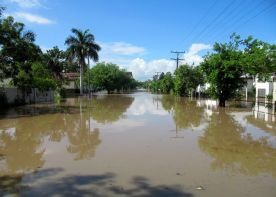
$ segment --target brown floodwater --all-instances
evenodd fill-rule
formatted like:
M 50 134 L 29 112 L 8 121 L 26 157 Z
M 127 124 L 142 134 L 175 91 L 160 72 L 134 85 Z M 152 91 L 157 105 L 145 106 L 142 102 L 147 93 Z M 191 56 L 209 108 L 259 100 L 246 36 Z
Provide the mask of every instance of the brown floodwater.
M 225 196 L 276 197 L 276 133 L 275 106 L 256 105 L 249 103 L 234 103 L 225 109 L 216 108 L 217 102 L 210 100 L 196 100 L 165 95 L 154 95 L 143 92 L 138 92 L 133 94 L 123 95 L 100 95 L 90 98 L 81 98 L 69 99 L 59 104 L 45 104 L 25 106 L 6 111 L 0 110 L 0 196 L 141 196 L 177 196 L 190 197 L 202 196 L 206 197 Z

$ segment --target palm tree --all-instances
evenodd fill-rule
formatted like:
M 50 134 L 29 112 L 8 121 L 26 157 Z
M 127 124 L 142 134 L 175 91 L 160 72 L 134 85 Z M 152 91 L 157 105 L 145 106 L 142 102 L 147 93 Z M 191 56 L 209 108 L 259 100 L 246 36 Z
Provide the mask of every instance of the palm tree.
M 65 44 L 68 45 L 68 51 L 69 59 L 75 61 L 79 64 L 80 70 L 80 94 L 84 93 L 83 92 L 83 86 L 82 88 L 83 82 L 83 69 L 86 68 L 85 59 L 87 58 L 91 58 L 95 61 L 98 61 L 99 55 L 98 57 L 98 52 L 101 48 L 100 47 L 94 40 L 94 35 L 90 33 L 88 29 L 84 31 L 82 31 L 78 29 L 73 28 L 72 30 L 73 36 L 71 35 L 66 39 Z
M 49 50 L 44 54 L 44 57 L 46 64 L 48 68 L 54 76 L 55 79 L 57 80 L 61 80 L 62 78 L 62 72 L 64 68 L 65 62 L 65 52 L 61 50 L 56 46 Z

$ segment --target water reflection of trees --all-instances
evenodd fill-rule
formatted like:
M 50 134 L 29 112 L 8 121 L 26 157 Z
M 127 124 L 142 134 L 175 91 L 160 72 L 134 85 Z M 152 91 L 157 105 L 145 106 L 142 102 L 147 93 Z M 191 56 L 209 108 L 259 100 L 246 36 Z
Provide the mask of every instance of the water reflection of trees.
M 94 99 L 92 99 L 91 107 L 91 115 L 93 119 L 100 123 L 104 124 L 114 122 L 120 119 L 126 111 L 130 106 L 134 100 L 134 98 L 133 97 L 117 95 L 108 95 L 110 96 L 105 96 L 100 98 Z
M 3 164 L 0 174 L 7 174 L 30 171 L 43 166 L 44 162 L 43 156 L 45 151 L 43 147 L 43 142 L 47 139 L 56 142 L 60 142 L 63 138 L 67 137 L 69 143 L 66 148 L 68 152 L 74 154 L 76 159 L 87 159 L 94 156 L 97 147 L 101 142 L 98 128 L 91 128 L 92 126 L 88 124 L 89 118 L 88 112 L 82 113 L 71 113 L 63 112 L 65 113 L 46 114 L 34 116 L 17 118 L 15 119 L 0 119 L 0 162 Z
M 160 98 L 163 108 L 172 114 L 173 116 L 174 121 L 177 127 L 181 129 L 193 127 L 196 127 L 200 125 L 204 117 L 204 108 L 196 106 L 196 101 L 193 101 L 187 99 L 187 98 L 171 96 L 169 95 L 164 95 Z
M 88 112 L 84 113 L 80 113 L 76 119 L 76 115 L 70 116 L 67 115 L 66 124 L 66 131 L 69 144 L 67 147 L 67 151 L 75 155 L 75 160 L 89 159 L 90 158 L 95 156 L 96 149 L 97 147 L 101 142 L 99 138 L 99 128 L 91 128 L 91 126 L 90 117 Z
M 210 166 L 214 169 L 220 169 L 229 170 L 232 172 L 239 172 L 245 174 L 252 175 L 256 175 L 260 173 L 270 173 L 274 176 L 276 176 L 276 149 L 270 146 L 266 138 L 262 138 L 258 140 L 253 139 L 253 137 L 249 134 L 245 134 L 245 129 L 231 116 L 222 110 L 213 114 L 209 125 L 206 129 L 204 134 L 199 140 L 199 145 L 201 149 L 213 157 L 214 160 Z
M 36 169 L 40 167 L 44 164 L 44 160 L 41 158 L 45 151 L 41 147 L 42 139 L 40 133 L 35 130 L 31 127 L 36 123 L 32 122 L 27 122 L 25 118 L 20 121 L 15 121 L 16 127 L 12 128 L 3 129 L 0 133 L 0 155 L 2 155 L 2 159 L 5 163 L 5 167 L 2 169 L 0 174 L 10 173 L 14 173 Z
M 43 155 L 45 151 L 42 146 L 45 139 L 55 142 L 59 142 L 64 138 L 68 138 L 68 143 L 65 148 L 70 153 L 74 155 L 74 159 L 79 160 L 84 159 L 88 159 L 95 156 L 96 149 L 101 142 L 100 137 L 100 129 L 93 127 L 91 120 L 93 119 L 101 123 L 106 123 L 113 122 L 120 119 L 131 104 L 135 98 L 124 96 L 114 96 L 116 95 L 99 98 L 93 98 L 90 100 L 74 100 L 70 104 L 66 103 L 59 106 L 47 106 L 43 105 L 39 106 L 26 106 L 26 108 L 20 108 L 12 114 L 7 113 L 10 118 L 5 119 L 1 118 L 0 121 L 0 160 L 4 165 L 5 169 L 1 167 L 1 173 L 22 172 L 36 169 L 44 165 Z

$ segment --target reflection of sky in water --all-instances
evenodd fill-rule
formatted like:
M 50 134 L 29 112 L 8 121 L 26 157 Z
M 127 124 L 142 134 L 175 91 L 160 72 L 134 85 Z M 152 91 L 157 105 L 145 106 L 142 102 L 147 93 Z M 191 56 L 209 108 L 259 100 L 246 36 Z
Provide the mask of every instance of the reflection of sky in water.
M 257 141 L 262 139 L 265 138 L 270 146 L 274 148 L 276 148 L 276 136 L 273 136 L 272 134 L 265 131 L 252 124 L 247 121 L 246 117 L 254 116 L 253 115 L 251 111 L 249 112 L 238 112 L 230 113 L 235 119 L 241 126 L 245 128 L 245 133 L 244 131 L 243 137 L 250 135 L 253 139 Z
M 103 124 L 93 120 L 92 116 L 90 124 L 93 128 L 101 127 L 101 132 L 110 133 L 119 133 L 143 130 L 149 126 L 149 125 L 153 127 L 160 124 L 160 122 L 166 123 L 172 117 L 169 113 L 163 109 L 162 104 L 159 99 L 162 95 L 155 95 L 142 93 L 137 93 L 127 95 L 134 98 L 134 100 L 120 118 L 116 121 L 111 122 Z
M 167 95 L 163 97 L 144 93 L 137 93 L 128 95 L 114 95 L 95 97 L 87 103 L 85 99 L 77 103 L 71 102 L 72 107 L 66 106 L 61 112 L 52 110 L 44 114 L 8 119 L 0 119 L 0 140 L 4 141 L 3 153 L 8 156 L 0 161 L 0 174 L 6 169 L 5 173 L 18 172 L 28 172 L 33 169 L 36 173 L 31 173 L 25 176 L 22 183 L 29 186 L 31 178 L 35 183 L 26 189 L 31 192 L 35 189 L 38 193 L 42 192 L 40 185 L 45 186 L 45 190 L 50 191 L 48 196 L 54 195 L 51 191 L 65 191 L 71 193 L 70 188 L 86 188 L 85 179 L 78 179 L 75 184 L 69 176 L 73 175 L 80 176 L 100 175 L 106 172 L 111 172 L 115 174 L 114 182 L 99 183 L 91 182 L 92 188 L 87 184 L 88 191 L 111 188 L 110 183 L 115 184 L 127 190 L 132 191 L 133 185 L 131 180 L 138 175 L 148 178 L 152 185 L 181 185 L 185 188 L 189 188 L 193 192 L 198 185 L 208 188 L 204 192 L 205 196 L 249 196 L 275 196 L 276 156 L 275 142 L 276 132 L 273 132 L 274 122 L 272 129 L 268 129 L 265 121 L 255 119 L 251 110 L 228 108 L 222 110 L 216 107 L 216 103 L 210 100 L 196 102 L 189 99 L 171 97 Z M 58 169 L 53 171 L 54 176 L 48 178 L 40 172 L 49 169 Z M 261 138 L 265 138 L 269 145 L 262 143 Z M 59 188 L 61 184 L 70 187 L 68 188 Z M 64 169 L 63 173 L 57 173 L 59 169 Z M 245 139 L 250 134 L 253 138 Z M 139 184 L 143 188 L 146 184 Z M 79 103 L 83 104 L 80 110 Z M 137 195 L 141 194 L 139 189 Z M 199 195 L 195 191 L 195 196 Z
M 150 114 L 163 116 L 168 115 L 168 112 L 164 110 L 160 101 L 158 100 L 157 100 L 159 96 L 156 95 L 144 94 L 136 95 L 135 94 L 135 99 L 130 107 L 128 108 L 127 113 L 127 114 L 139 116 L 141 115 Z

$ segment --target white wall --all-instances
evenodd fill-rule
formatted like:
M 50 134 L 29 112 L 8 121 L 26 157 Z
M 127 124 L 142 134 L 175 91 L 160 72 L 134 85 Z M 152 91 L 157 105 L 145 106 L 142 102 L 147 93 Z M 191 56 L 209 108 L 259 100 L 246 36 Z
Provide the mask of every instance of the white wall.
M 256 85 L 256 97 L 258 97 L 258 89 L 265 89 L 265 94 L 266 96 L 273 93 L 273 83 L 271 82 L 257 82 Z
M 274 106 L 271 108 L 266 107 L 264 103 L 264 105 L 259 105 L 261 104 L 256 103 L 253 111 L 255 119 L 259 119 L 267 121 L 275 122 L 275 110 Z

